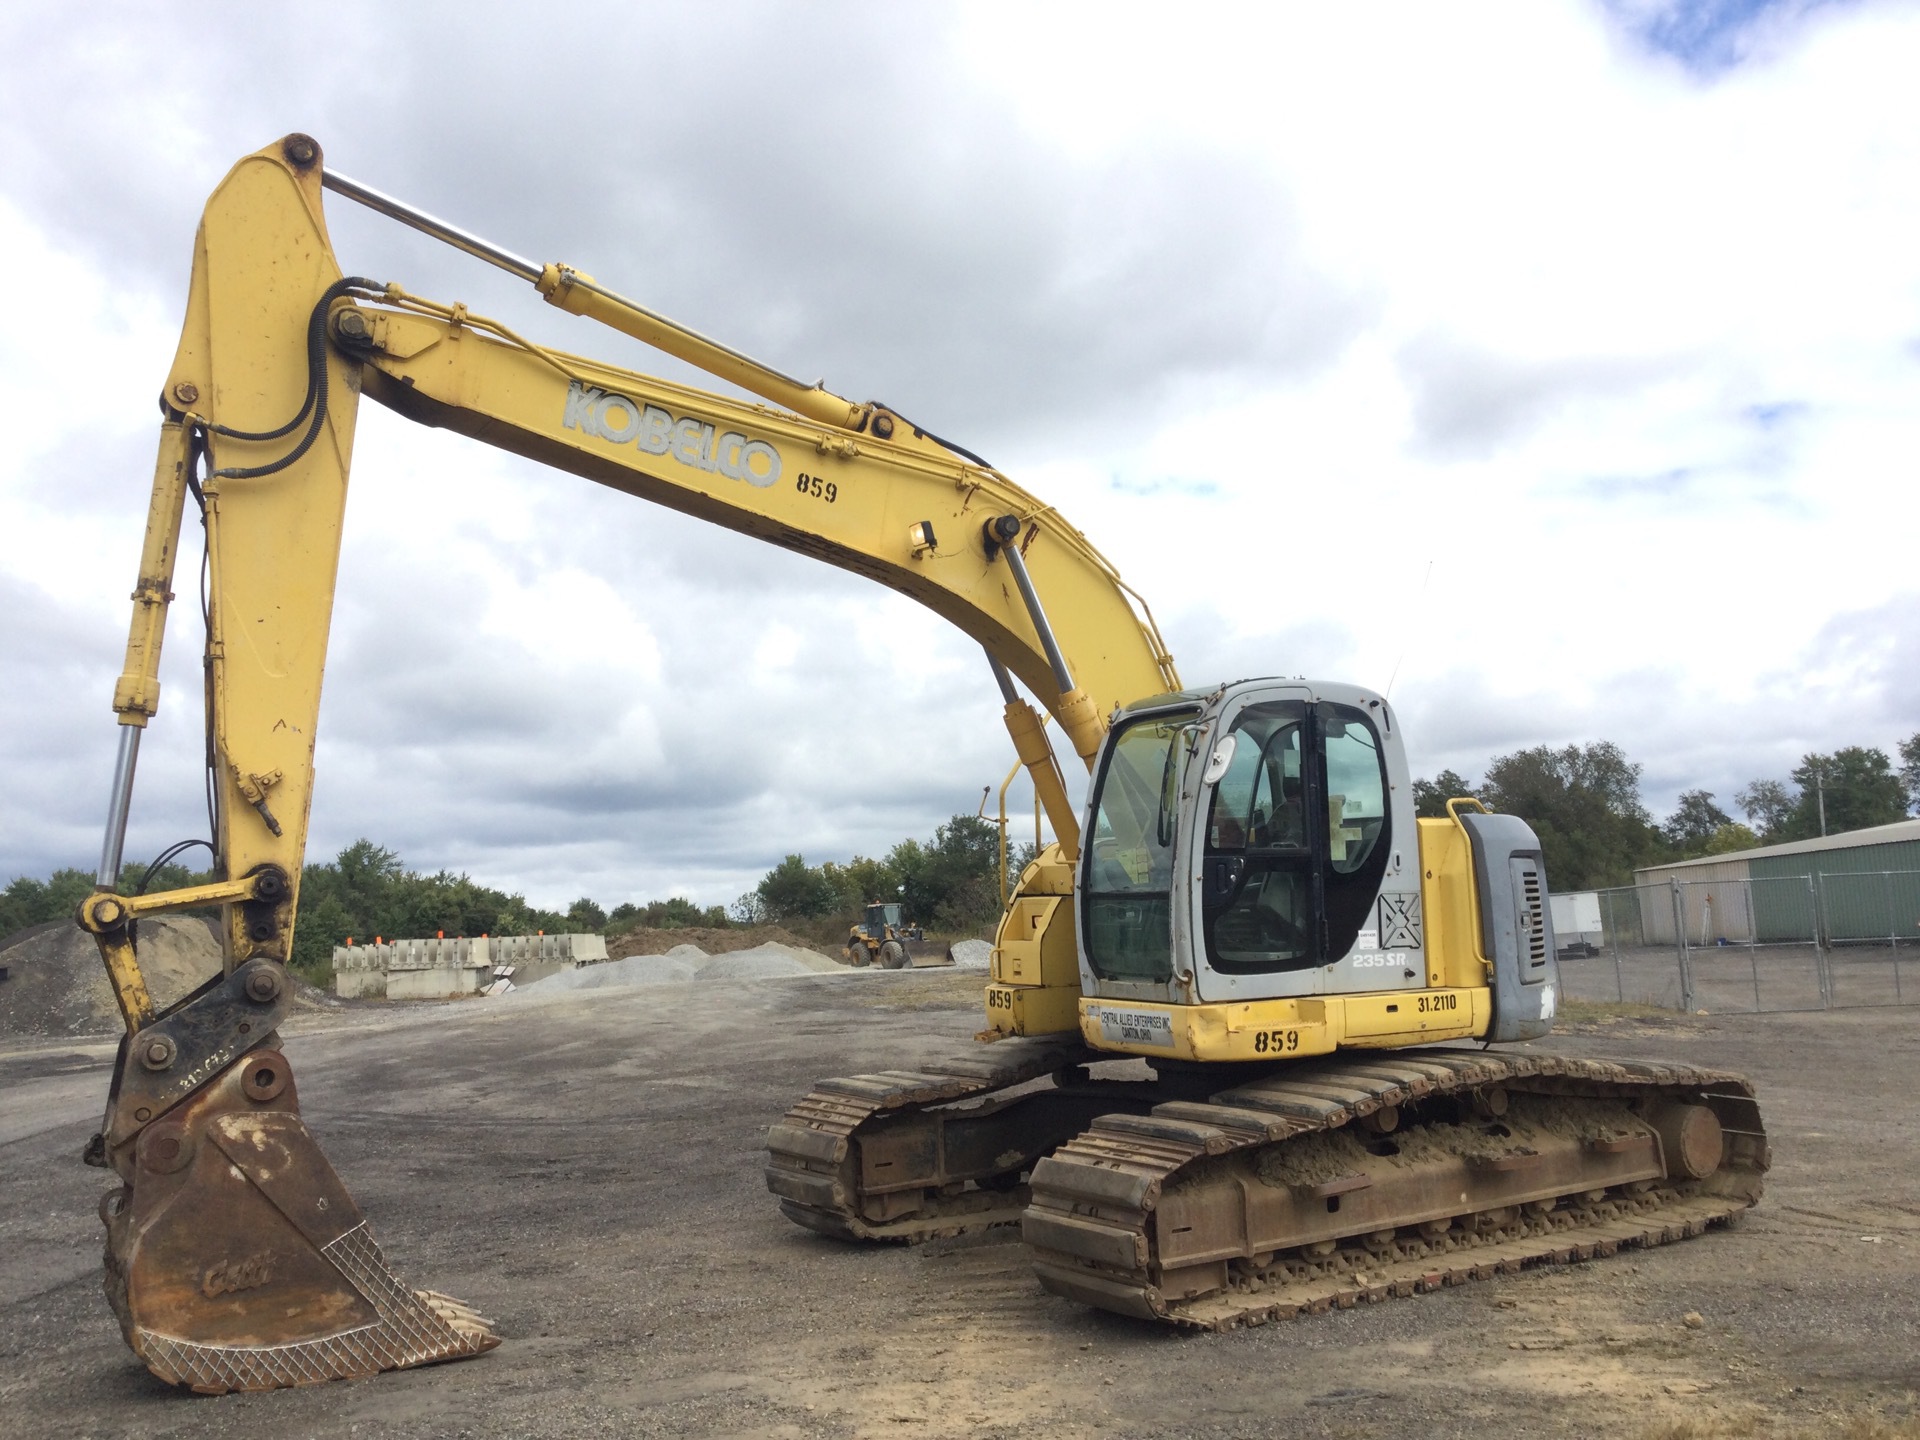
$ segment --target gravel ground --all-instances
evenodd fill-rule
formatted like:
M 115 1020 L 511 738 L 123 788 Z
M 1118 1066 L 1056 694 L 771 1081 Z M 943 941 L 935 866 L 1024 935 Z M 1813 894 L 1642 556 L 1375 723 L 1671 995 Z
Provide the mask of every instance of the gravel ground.
M 1569 1437 L 1831 1433 L 1842 1416 L 1910 1417 L 1920 1378 L 1920 1116 L 1909 1094 L 1920 1051 L 1914 1010 L 1650 1019 L 1589 1012 L 1553 1045 L 1576 1054 L 1693 1060 L 1747 1071 L 1759 1081 L 1777 1157 L 1766 1202 L 1742 1227 L 1680 1245 L 1227 1336 L 1184 1335 L 1083 1309 L 1040 1291 L 1013 1242 L 857 1250 L 804 1233 L 782 1219 L 760 1183 L 762 1129 L 818 1075 L 902 1066 L 924 1037 L 952 1040 L 978 1028 L 978 975 L 936 970 L 595 990 L 522 1001 L 360 1009 L 299 1019 L 288 1042 L 312 1124 L 404 1279 L 460 1296 L 497 1319 L 507 1343 L 475 1361 L 307 1390 L 205 1400 L 154 1382 L 124 1348 L 98 1289 L 100 1174 L 77 1163 L 105 1093 L 109 1044 L 25 1039 L 0 1044 L 0 1406 L 7 1434 L 125 1436 L 1030 1436 Z
M 1688 952 L 1694 1009 L 1717 1013 L 1811 1010 L 1920 1002 L 1920 947 L 1909 945 L 1841 945 L 1822 953 L 1811 945 L 1699 946 Z M 1565 995 L 1575 999 L 1649 1004 L 1684 1010 L 1679 956 L 1673 947 L 1611 947 L 1594 957 L 1562 961 L 1559 967 Z

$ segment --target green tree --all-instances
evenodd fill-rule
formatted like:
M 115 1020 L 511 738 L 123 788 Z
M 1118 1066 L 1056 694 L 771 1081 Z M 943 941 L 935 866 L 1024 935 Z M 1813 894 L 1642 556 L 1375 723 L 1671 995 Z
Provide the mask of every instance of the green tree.
M 1490 808 L 1525 818 L 1540 838 L 1549 881 L 1556 890 L 1575 890 L 1630 883 L 1634 868 L 1656 858 L 1663 847 L 1639 795 L 1640 767 L 1611 742 L 1599 741 L 1587 746 L 1571 745 L 1558 750 L 1543 746 L 1496 758 L 1489 766 L 1481 796 Z
M 77 868 L 60 868 L 46 882 L 29 877 L 15 878 L 0 895 L 0 937 L 18 930 L 59 919 L 71 919 L 80 902 L 94 891 L 93 873 Z
M 824 916 L 833 910 L 838 900 L 835 890 L 818 868 L 807 866 L 802 855 L 790 854 L 764 876 L 756 889 L 764 916 L 773 921 Z
M 1008 848 L 1007 879 L 1010 887 L 1030 864 L 1038 857 L 1040 847 L 1034 840 L 1011 842 Z
M 323 986 L 331 983 L 333 950 L 352 934 L 351 918 L 338 898 L 322 890 L 316 894 L 307 893 L 303 879 L 303 892 L 296 920 L 291 959 L 291 965 L 312 983 Z
M 995 915 L 999 908 L 999 839 L 997 825 L 978 816 L 961 814 L 937 827 L 932 844 L 920 851 L 925 860 L 914 880 L 909 882 L 908 907 L 915 918 L 948 931 L 970 928 Z
M 1723 827 L 1732 823 L 1731 818 L 1714 803 L 1714 794 L 1696 789 L 1681 792 L 1673 813 L 1660 828 L 1667 841 L 1679 851 L 1682 858 L 1693 858 L 1706 852 L 1705 848 Z
M 304 866 L 292 962 L 318 984 L 330 972 L 332 949 L 352 938 L 362 944 L 381 938 L 531 934 L 540 929 L 554 934 L 569 929 L 569 915 L 531 906 L 524 897 L 482 885 L 467 875 L 444 870 L 427 876 L 409 870 L 395 853 L 361 838 L 341 851 L 333 861 Z
M 932 890 L 925 881 L 929 862 L 926 849 L 917 839 L 908 838 L 895 845 L 889 852 L 885 862 L 886 870 L 895 880 L 894 894 L 877 898 L 900 899 L 912 919 L 925 923 L 931 919 Z
M 973 930 L 999 911 L 999 841 L 997 824 L 974 815 L 956 815 L 937 827 L 930 842 L 904 838 L 880 861 L 857 856 L 844 864 L 830 861 L 810 868 L 799 855 L 790 855 L 766 875 L 752 895 L 735 904 L 733 917 L 744 924 L 758 918 L 780 921 L 832 918 L 851 922 L 871 903 L 901 902 L 909 920 L 944 930 Z
M 605 933 L 610 936 L 641 928 L 672 929 L 695 927 L 724 928 L 731 923 L 725 906 L 700 907 L 686 897 L 674 896 L 664 900 L 651 901 L 643 906 L 624 901 L 609 912 Z
M 1412 784 L 1417 817 L 1426 818 L 1445 818 L 1447 800 L 1474 796 L 1475 790 L 1470 781 L 1450 769 L 1444 769 L 1433 779 L 1416 778 Z
M 1851 746 L 1827 755 L 1808 754 L 1789 777 L 1801 788 L 1800 802 L 1791 827 L 1796 832 L 1789 839 L 1821 835 L 1821 808 L 1823 803 L 1826 835 L 1897 822 L 1906 815 L 1906 792 L 1886 753 L 1878 748 Z
M 844 865 L 826 861 L 821 867 L 823 876 L 837 896 L 832 913 L 851 919 L 859 915 L 866 904 L 900 900 L 901 877 L 888 861 L 857 856 Z
M 1719 827 L 1707 841 L 1700 853 L 1704 855 L 1726 855 L 1754 848 L 1762 844 L 1759 838 L 1748 826 L 1730 821 Z
M 569 907 L 565 917 L 569 931 L 577 932 L 598 932 L 604 929 L 608 922 L 608 914 L 589 897 L 582 896 Z
M 1898 751 L 1901 762 L 1899 776 L 1905 791 L 1908 809 L 1920 814 L 1920 732 L 1899 744 Z
M 343 898 L 366 905 L 377 904 L 387 895 L 394 883 L 406 872 L 397 854 L 363 838 L 354 841 L 337 855 L 331 866 L 339 878 Z
M 1764 842 L 1785 838 L 1783 833 L 1798 803 L 1798 794 L 1780 781 L 1760 779 L 1751 782 L 1735 793 L 1735 801 L 1750 821 L 1757 826 Z

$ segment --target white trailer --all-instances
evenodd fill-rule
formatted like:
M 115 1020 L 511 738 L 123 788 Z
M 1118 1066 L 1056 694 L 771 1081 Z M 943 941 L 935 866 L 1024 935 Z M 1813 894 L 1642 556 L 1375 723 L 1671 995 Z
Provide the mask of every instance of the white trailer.
M 1565 959 L 1591 957 L 1599 954 L 1603 937 L 1601 914 L 1597 891 L 1550 894 L 1550 907 L 1553 932 L 1556 940 L 1558 958 Z

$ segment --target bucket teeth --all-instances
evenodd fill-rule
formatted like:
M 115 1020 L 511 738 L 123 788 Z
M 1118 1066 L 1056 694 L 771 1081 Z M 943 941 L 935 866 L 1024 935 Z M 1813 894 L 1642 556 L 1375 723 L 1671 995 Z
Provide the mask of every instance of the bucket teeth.
M 414 1294 L 451 1327 L 462 1334 L 482 1338 L 489 1342 L 483 1348 L 492 1348 L 500 1342 L 492 1330 L 493 1321 L 453 1297 L 435 1291 L 419 1290 Z
M 490 1322 L 466 1304 L 437 1292 L 412 1290 L 394 1275 L 356 1206 L 301 1119 L 289 1065 L 277 1049 L 249 1053 L 117 1149 L 114 1165 L 131 1184 L 107 1201 L 106 1290 L 132 1349 L 160 1379 L 208 1394 L 305 1385 L 478 1355 L 500 1344 Z

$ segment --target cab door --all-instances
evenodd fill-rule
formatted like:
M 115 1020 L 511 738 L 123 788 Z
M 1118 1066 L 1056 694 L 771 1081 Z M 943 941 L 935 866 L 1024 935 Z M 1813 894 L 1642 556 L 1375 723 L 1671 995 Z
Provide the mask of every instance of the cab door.
M 1231 715 L 1208 768 L 1212 793 L 1202 795 L 1195 911 L 1203 999 L 1232 999 L 1311 994 L 1383 986 L 1379 975 L 1354 981 L 1340 962 L 1378 935 L 1374 912 L 1395 840 L 1386 749 L 1379 729 L 1362 706 L 1325 700 L 1255 697 Z

